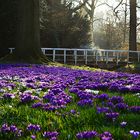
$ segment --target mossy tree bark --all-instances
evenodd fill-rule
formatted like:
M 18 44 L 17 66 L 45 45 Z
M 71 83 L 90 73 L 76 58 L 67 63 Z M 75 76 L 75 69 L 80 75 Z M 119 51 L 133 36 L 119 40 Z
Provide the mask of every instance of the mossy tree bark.
M 14 55 L 17 59 L 21 60 L 30 61 L 30 59 L 33 59 L 33 62 L 35 59 L 35 61 L 39 59 L 43 56 L 40 45 L 40 33 L 39 16 L 39 0 L 17 0 L 19 1 L 18 12 L 19 17 L 19 21 L 17 29 L 17 43 L 15 48 Z

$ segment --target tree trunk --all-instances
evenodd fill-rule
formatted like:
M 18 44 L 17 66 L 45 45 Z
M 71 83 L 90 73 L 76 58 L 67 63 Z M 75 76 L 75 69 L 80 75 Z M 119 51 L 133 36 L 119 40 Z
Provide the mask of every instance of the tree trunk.
M 136 0 L 130 0 L 130 26 L 129 41 L 129 50 L 136 51 L 137 51 L 136 36 L 136 21 L 137 23 L 136 14 Z M 136 56 L 130 53 L 130 60 L 132 60 L 133 58 L 133 61 L 136 57 Z
M 93 25 L 94 21 L 95 9 L 96 8 L 95 5 L 95 0 L 92 0 L 91 7 L 90 15 L 91 27 L 91 46 L 94 47 L 94 41 L 95 43 L 94 38 L 94 29 Z
M 126 0 L 125 4 L 124 17 L 125 15 L 124 20 L 124 24 L 123 37 L 123 43 L 126 43 L 126 36 L 127 22 L 127 0 Z
M 32 58 L 37 60 L 42 54 L 41 48 L 40 45 L 40 33 L 39 16 L 39 0 L 19 0 L 18 15 L 19 13 L 19 23 L 17 29 L 17 44 L 14 55 L 19 59 L 22 60 L 28 61 L 28 59 Z

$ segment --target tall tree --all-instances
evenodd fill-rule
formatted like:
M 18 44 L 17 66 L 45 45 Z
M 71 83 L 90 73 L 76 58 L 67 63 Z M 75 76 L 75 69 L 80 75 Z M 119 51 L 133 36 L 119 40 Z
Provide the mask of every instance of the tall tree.
M 137 22 L 136 13 L 136 0 L 130 0 L 130 26 L 129 41 L 129 50 L 137 51 L 135 50 L 137 50 L 136 39 L 136 26 Z
M 39 0 L 19 0 L 18 3 L 18 10 L 19 16 L 18 14 L 19 19 L 17 29 L 17 44 L 15 49 L 14 54 L 15 55 L 17 59 L 26 61 L 35 60 L 39 60 L 42 55 L 42 53 L 40 45 L 40 33 L 39 12 Z
M 94 43 L 94 22 L 100 19 L 95 18 L 95 13 L 96 9 L 100 7 L 102 5 L 106 4 L 105 0 L 99 1 L 101 0 L 74 0 L 76 1 L 80 3 L 80 4 L 85 3 L 83 7 L 82 6 L 82 10 L 84 10 L 87 14 L 90 19 L 91 27 L 90 28 L 91 40 L 91 44 L 93 47 Z

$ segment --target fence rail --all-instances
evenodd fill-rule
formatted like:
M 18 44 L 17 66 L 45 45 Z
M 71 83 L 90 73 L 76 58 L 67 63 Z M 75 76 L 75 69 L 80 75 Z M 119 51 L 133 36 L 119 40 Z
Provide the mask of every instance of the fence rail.
M 79 62 L 84 62 L 84 64 L 93 63 L 94 61 L 97 65 L 99 61 L 105 61 L 106 63 L 106 64 L 110 62 L 114 62 L 118 65 L 119 62 L 125 62 L 129 63 L 130 62 L 130 58 L 132 55 L 135 56 L 136 60 L 134 61 L 140 62 L 140 51 L 136 51 L 122 50 L 112 50 L 94 49 L 78 49 L 60 48 L 41 48 L 42 51 L 44 55 L 48 56 L 50 58 L 54 61 L 66 63 L 71 62 L 73 61 L 76 66 L 78 63 Z M 9 48 L 11 54 L 12 53 L 15 48 Z

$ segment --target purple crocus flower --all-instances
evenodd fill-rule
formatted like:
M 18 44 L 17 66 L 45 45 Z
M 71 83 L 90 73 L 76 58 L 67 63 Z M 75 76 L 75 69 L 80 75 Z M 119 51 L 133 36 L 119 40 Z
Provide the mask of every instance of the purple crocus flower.
M 57 140 L 57 137 L 51 137 L 50 140 Z
M 125 127 L 127 124 L 127 122 L 122 122 L 120 123 L 121 127 Z
M 100 139 L 103 140 L 113 140 L 112 135 L 110 132 L 105 131 L 104 133 L 100 134 Z
M 74 114 L 77 112 L 74 110 L 70 110 L 71 113 Z
M 140 113 L 140 106 L 131 106 L 130 109 L 131 112 L 136 113 Z
M 17 133 L 17 135 L 19 138 L 22 134 L 23 132 L 20 128 Z
M 135 139 L 139 137 L 140 133 L 139 131 L 130 130 L 130 132 L 129 133 L 134 137 L 132 138 L 136 138 Z
M 11 125 L 10 127 L 10 131 L 14 133 L 17 132 L 18 129 L 15 125 Z
M 31 135 L 31 139 L 34 140 L 36 139 L 36 136 L 35 135 Z
M 10 131 L 10 127 L 6 124 L 3 124 L 1 128 L 1 132 L 4 133 L 6 133 Z
M 32 96 L 29 94 L 21 94 L 20 98 L 22 103 L 27 103 L 31 101 L 32 101 Z

